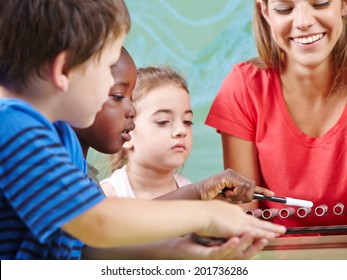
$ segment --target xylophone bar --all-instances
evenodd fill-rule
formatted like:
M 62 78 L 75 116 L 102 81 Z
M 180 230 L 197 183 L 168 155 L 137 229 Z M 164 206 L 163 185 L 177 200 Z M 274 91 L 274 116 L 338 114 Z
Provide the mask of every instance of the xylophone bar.
M 340 225 L 338 226 L 321 226 L 305 227 L 301 227 L 287 228 L 286 233 L 287 234 L 296 234 L 315 233 L 347 233 L 347 225 Z
M 329 234 L 338 233 L 347 233 L 347 225 L 341 225 L 337 226 L 323 226 L 305 227 L 301 227 L 287 228 L 285 235 L 286 234 L 299 234 L 320 233 L 331 233 Z M 192 240 L 202 245 L 207 246 L 218 246 L 222 244 L 227 241 L 227 238 L 206 237 L 202 237 L 194 234 L 191 236 Z

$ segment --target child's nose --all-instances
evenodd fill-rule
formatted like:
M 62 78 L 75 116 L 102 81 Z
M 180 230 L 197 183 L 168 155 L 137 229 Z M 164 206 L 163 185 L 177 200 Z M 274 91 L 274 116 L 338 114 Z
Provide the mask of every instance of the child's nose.
M 126 117 L 129 118 L 134 118 L 136 115 L 136 110 L 133 105 L 133 104 L 129 99 L 128 104 L 128 110 L 126 112 Z
M 187 130 L 186 126 L 182 123 L 181 123 L 174 125 L 173 136 L 176 137 L 185 137 L 187 134 Z

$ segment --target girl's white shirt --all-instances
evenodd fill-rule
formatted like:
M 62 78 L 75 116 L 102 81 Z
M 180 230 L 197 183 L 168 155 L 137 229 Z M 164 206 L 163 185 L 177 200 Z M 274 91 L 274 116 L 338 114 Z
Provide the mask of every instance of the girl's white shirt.
M 131 186 L 130 183 L 128 176 L 126 172 L 126 166 L 123 166 L 122 168 L 115 170 L 111 176 L 101 181 L 101 184 L 106 183 L 110 184 L 117 194 L 118 197 L 129 198 L 136 198 Z M 176 185 L 180 188 L 186 185 L 191 184 L 191 181 L 177 173 L 175 173 L 174 176 L 175 182 L 176 180 Z

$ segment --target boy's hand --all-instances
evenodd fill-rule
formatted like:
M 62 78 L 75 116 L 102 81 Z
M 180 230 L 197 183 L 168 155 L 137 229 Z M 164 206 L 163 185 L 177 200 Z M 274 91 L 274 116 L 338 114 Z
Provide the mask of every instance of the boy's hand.
M 221 245 L 213 246 L 208 247 L 197 243 L 190 238 L 190 236 L 185 236 L 180 238 L 176 238 L 171 246 L 175 249 L 176 254 L 181 256 L 175 256 L 175 258 L 190 259 L 198 259 L 221 260 L 241 260 L 249 259 L 264 248 L 264 246 L 268 243 L 267 239 L 260 238 L 260 239 L 255 238 L 250 234 L 245 234 L 239 237 L 232 237 L 228 239 Z
M 222 200 L 236 204 L 244 203 L 251 202 L 245 200 L 249 198 L 248 197 L 244 199 L 238 195 L 239 194 L 233 190 L 235 189 L 230 188 L 226 188 L 215 198 L 221 200 Z M 267 197 L 271 197 L 274 196 L 274 192 L 273 192 L 268 189 L 257 186 L 256 186 L 252 195 L 252 199 L 254 193 L 262 194 Z
M 215 198 L 229 202 L 236 203 L 244 203 L 252 201 L 254 192 L 262 194 L 266 196 L 272 196 L 275 194 L 273 192 L 267 189 L 255 186 L 255 182 L 240 175 L 232 169 L 227 169 L 217 174 L 197 183 L 196 184 L 196 189 L 200 192 L 200 196 L 201 200 L 210 200 Z
M 203 210 L 210 218 L 205 225 L 205 227 L 200 230 L 195 232 L 195 234 L 204 237 L 224 238 L 234 236 L 240 237 L 245 234 L 250 234 L 256 238 L 273 238 L 286 232 L 286 228 L 283 226 L 277 225 L 270 222 L 261 220 L 253 216 L 245 214 L 239 206 L 216 200 L 211 200 L 204 203 Z
M 266 196 L 274 196 L 273 192 L 267 189 L 259 187 L 256 187 L 255 182 L 240 175 L 232 169 L 227 169 L 219 173 L 196 183 L 188 185 L 166 194 L 155 199 L 164 200 L 184 199 L 197 200 L 211 200 L 217 198 L 217 199 L 238 204 L 239 203 L 244 203 L 252 201 L 254 192 L 262 194 Z
M 237 237 L 232 237 L 228 239 L 221 245 L 209 247 L 199 244 L 192 239 L 191 235 L 187 235 L 162 241 L 160 242 L 129 246 L 99 249 L 86 246 L 83 248 L 82 259 L 97 259 L 101 260 L 112 259 L 117 259 L 122 260 L 127 259 L 132 259 L 136 260 L 141 259 L 146 259 L 151 260 L 156 259 L 209 260 L 224 260 L 247 259 L 251 258 L 267 244 L 267 239 L 258 239 L 249 234 L 244 234 L 243 236 Z

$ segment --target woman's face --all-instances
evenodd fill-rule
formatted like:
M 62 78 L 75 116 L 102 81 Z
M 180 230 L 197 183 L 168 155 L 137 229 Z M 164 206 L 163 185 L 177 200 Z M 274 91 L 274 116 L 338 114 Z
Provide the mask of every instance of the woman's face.
M 328 60 L 333 49 L 341 35 L 343 28 L 343 24 L 342 17 L 347 14 L 347 0 L 334 0 L 271 0 L 267 1 L 261 1 L 263 15 L 270 26 L 273 39 L 286 54 L 287 62 L 297 64 L 306 67 L 312 67 L 319 65 Z

